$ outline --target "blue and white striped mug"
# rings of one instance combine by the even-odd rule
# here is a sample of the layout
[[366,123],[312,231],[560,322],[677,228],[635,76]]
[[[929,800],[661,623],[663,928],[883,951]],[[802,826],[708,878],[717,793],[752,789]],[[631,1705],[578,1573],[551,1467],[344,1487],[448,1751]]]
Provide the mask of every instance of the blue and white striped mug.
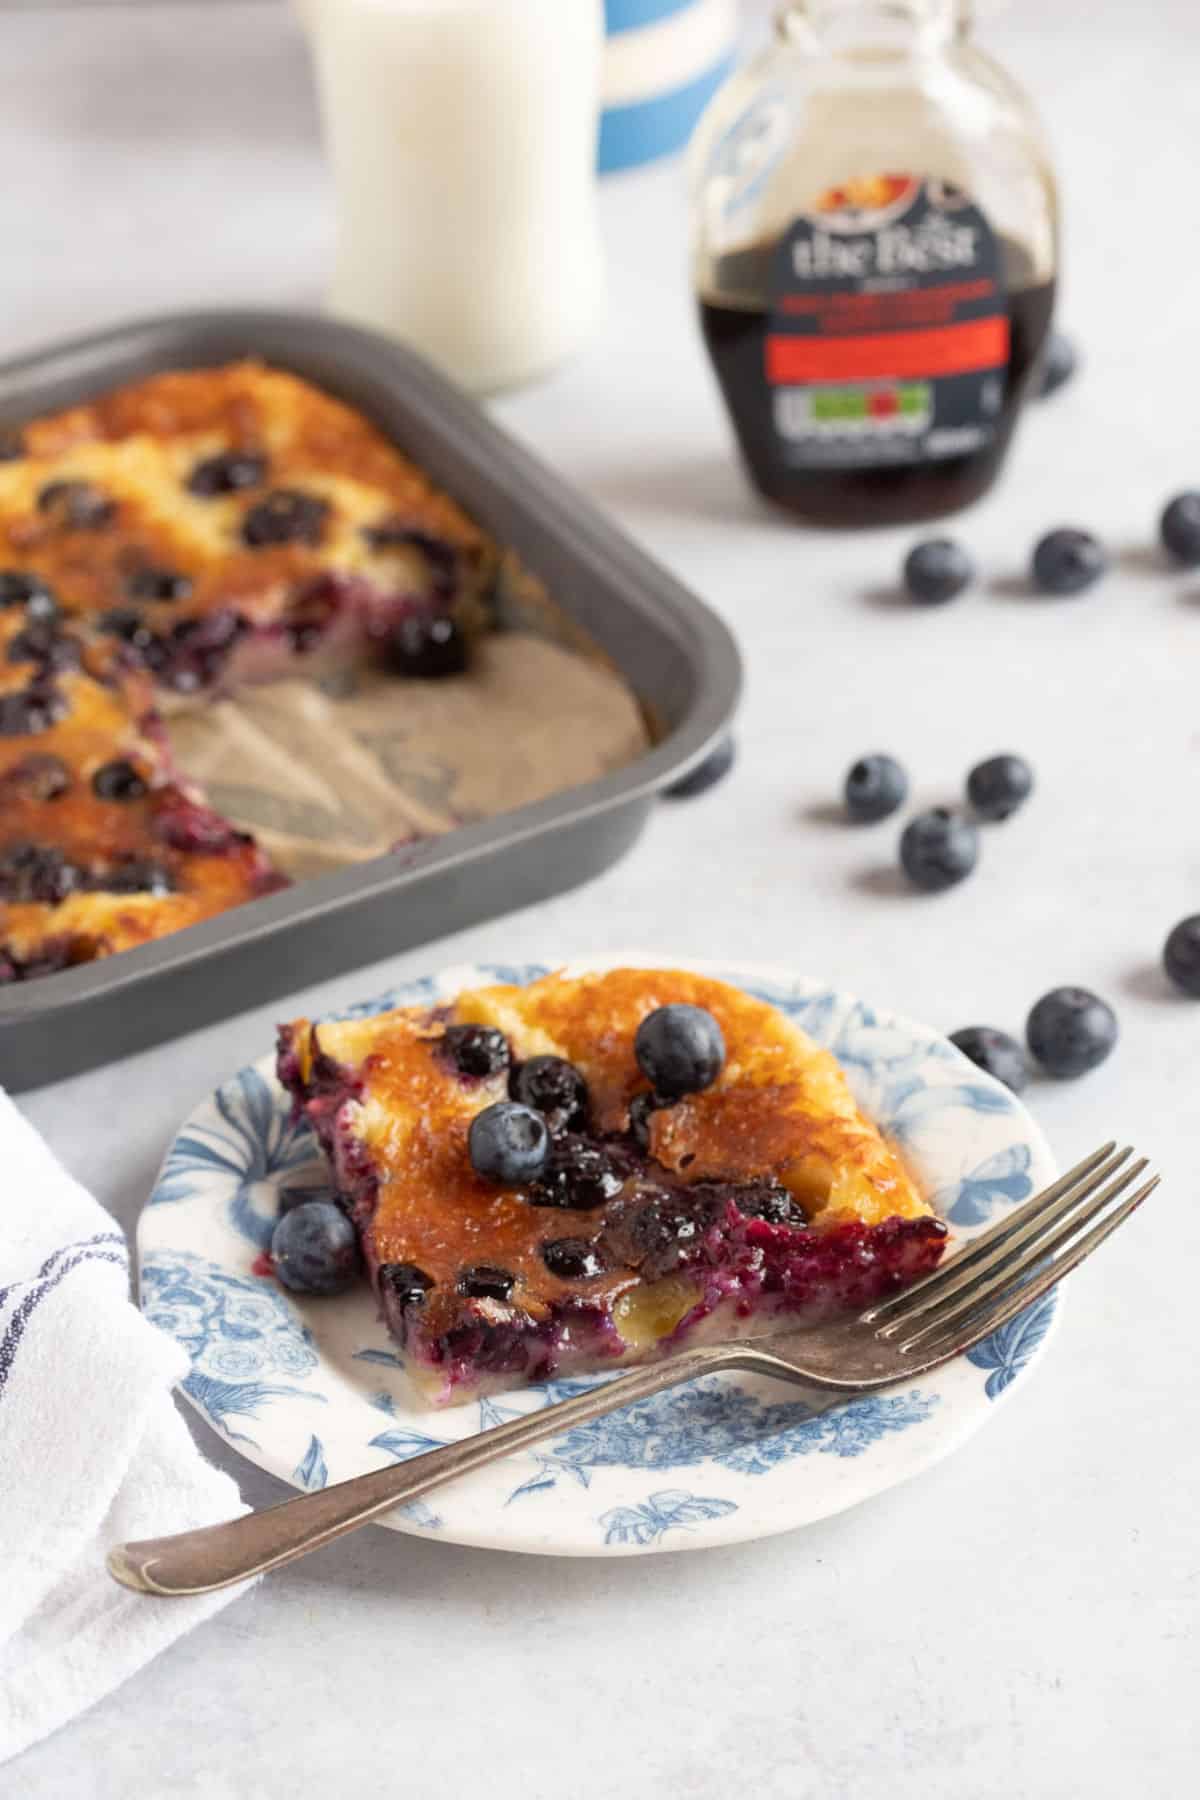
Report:
[[631,168],[684,147],[701,112],[732,66],[738,25],[736,0],[605,0],[608,37],[598,164],[602,172]]

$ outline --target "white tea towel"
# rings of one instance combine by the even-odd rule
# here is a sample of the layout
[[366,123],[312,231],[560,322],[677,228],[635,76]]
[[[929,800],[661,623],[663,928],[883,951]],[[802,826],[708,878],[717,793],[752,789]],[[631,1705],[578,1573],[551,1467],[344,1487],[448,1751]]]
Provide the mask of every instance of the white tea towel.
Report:
[[116,1542],[186,1529],[245,1511],[234,1483],[203,1460],[171,1398],[171,1386],[188,1372],[183,1351],[142,1317],[131,1302],[128,1251],[113,1218],[63,1170],[39,1136],[0,1089],[0,1762],[20,1752],[111,1691],[189,1628],[219,1609],[232,1594],[170,1600],[136,1595],[115,1584],[105,1569],[105,1551]]

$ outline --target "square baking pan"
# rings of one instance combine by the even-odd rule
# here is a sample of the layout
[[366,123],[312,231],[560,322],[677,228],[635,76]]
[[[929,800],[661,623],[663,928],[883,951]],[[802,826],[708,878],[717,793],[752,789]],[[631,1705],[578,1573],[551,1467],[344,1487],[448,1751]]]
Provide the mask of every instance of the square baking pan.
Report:
[[0,1082],[14,1092],[73,1074],[208,1023],[357,964],[367,963],[582,883],[617,860],[639,836],[659,792],[700,761],[728,727],[740,690],[740,660],[732,636],[714,614],[571,487],[489,420],[477,406],[416,354],[382,337],[324,317],[269,311],[208,311],[145,321],[70,342],[0,365],[0,427],[13,426],[165,369],[211,366],[251,355],[304,377],[362,411],[542,581],[560,610],[609,657],[652,719],[657,740],[651,749],[617,772],[370,862],[319,876],[143,946],[43,978],[0,988]]

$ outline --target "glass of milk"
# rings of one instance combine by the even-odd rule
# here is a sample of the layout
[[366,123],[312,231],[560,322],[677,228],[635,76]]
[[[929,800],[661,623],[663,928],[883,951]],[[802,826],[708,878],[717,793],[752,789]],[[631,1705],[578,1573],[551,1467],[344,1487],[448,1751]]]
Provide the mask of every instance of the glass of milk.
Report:
[[338,249],[330,303],[337,314],[404,339],[474,391],[514,386],[551,368],[581,344],[597,318],[602,292],[602,263],[596,211],[596,140],[604,37],[602,0],[296,0],[313,45],[319,95],[338,202]]

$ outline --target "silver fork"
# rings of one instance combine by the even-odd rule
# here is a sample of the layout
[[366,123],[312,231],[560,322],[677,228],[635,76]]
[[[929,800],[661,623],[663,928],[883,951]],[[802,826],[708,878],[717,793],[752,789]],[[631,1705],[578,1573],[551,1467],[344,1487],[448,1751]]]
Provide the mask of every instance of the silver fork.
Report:
[[923,1374],[965,1351],[1012,1319],[1089,1256],[1158,1187],[1158,1175],[1127,1192],[1147,1171],[1145,1158],[1129,1164],[1132,1151],[1108,1143],[920,1281],[849,1319],[773,1337],[701,1346],[634,1370],[579,1396],[402,1462],[226,1523],[115,1547],[106,1560],[115,1580],[147,1595],[173,1596],[214,1591],[283,1565],[450,1480],[632,1403],[700,1376],[730,1369],[774,1376],[799,1385],[813,1414]]

